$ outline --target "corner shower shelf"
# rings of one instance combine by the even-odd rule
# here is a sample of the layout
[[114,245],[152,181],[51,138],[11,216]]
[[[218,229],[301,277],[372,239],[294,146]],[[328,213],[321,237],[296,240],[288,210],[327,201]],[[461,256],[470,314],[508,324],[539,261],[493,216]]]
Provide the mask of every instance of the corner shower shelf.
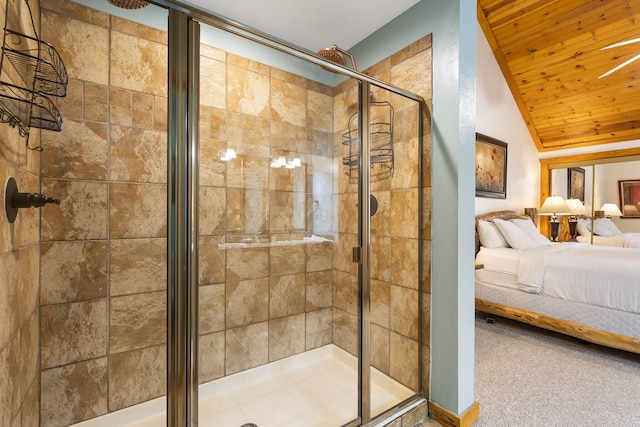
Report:
[[[23,34],[9,28],[5,25],[2,44],[2,55],[0,59],[0,71],[3,75],[8,76],[11,83],[0,79],[0,122],[8,123],[13,127],[18,127],[20,135],[27,138],[27,147],[31,148],[28,144],[29,128],[36,128],[57,131],[61,131],[62,117],[54,104],[48,96],[65,97],[68,81],[68,75],[61,57],[53,46],[33,36]],[[6,67],[5,58],[10,62],[12,70]],[[35,34],[35,28],[32,16],[32,26]],[[34,149],[42,150],[40,146]]]
[[[370,116],[372,120],[370,124],[370,159],[371,169],[377,166],[381,169],[376,172],[372,172],[372,177],[384,178],[391,175],[393,171],[394,160],[393,137],[393,131],[394,109],[388,101],[381,102],[372,102],[370,105]],[[349,119],[348,124],[348,131],[342,135],[342,144],[349,147],[349,155],[344,157],[342,163],[349,168],[345,173],[350,176],[358,171],[359,163],[359,142],[358,113],[354,113]]]
[[6,28],[5,32],[3,49],[5,55],[10,61],[19,75],[27,85],[31,85],[30,89],[37,92],[58,97],[65,97],[68,80],[68,76],[63,62],[55,48],[51,45],[38,39],[20,33]]

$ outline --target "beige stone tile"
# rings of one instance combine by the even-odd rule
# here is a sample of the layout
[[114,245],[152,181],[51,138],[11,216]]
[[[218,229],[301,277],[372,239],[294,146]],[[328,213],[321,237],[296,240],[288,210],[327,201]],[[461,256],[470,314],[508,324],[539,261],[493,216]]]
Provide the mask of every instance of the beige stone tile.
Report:
[[332,269],[333,263],[333,243],[314,243],[305,245],[306,249],[306,272],[328,270]]
[[42,242],[41,247],[41,268],[40,275],[41,291],[40,298],[42,304],[51,304],[73,302],[107,297],[107,244],[103,241],[77,241],[67,242],[61,241],[59,242]]
[[[431,69],[432,65],[432,49],[426,49],[413,56],[395,65],[391,69],[391,83],[417,94],[426,99],[431,99],[432,95],[432,84],[431,73],[425,73],[424,69]],[[408,100],[407,104],[411,103]]]
[[91,301],[41,306],[41,364],[44,369],[106,355],[107,343],[107,308],[106,299]]
[[339,233],[336,239],[336,245],[334,245],[333,254],[333,266],[335,270],[346,272],[353,274],[357,274],[358,270],[357,264],[352,262],[352,248],[357,246],[357,234],[343,233]]
[[432,238],[431,233],[431,224],[432,202],[432,187],[426,187],[421,190],[423,195],[423,216],[421,224],[421,237],[429,242]]
[[166,217],[167,195],[166,185],[150,184],[133,184],[111,183],[109,196],[110,202],[110,238],[166,237]]
[[109,410],[113,411],[161,396],[166,393],[166,345],[156,346],[113,355],[109,357]]
[[112,14],[111,19],[112,30],[132,35],[139,38],[148,40],[163,44],[167,44],[167,32],[163,30],[158,29],[113,15]]
[[305,87],[283,81],[276,78],[271,78],[271,97],[272,119],[289,123],[299,126],[306,126],[306,117],[307,113],[306,109],[307,99],[306,101],[307,92]]
[[200,105],[200,126],[201,138],[210,138],[216,140],[223,141],[226,145],[227,137],[227,119],[228,115],[233,114],[228,112],[224,109],[221,109]]
[[25,322],[20,330],[20,357],[18,362],[20,368],[18,373],[21,384],[20,389],[21,393],[21,401],[23,401],[30,387],[35,383],[40,374],[39,365],[40,343],[39,335],[40,325],[38,313],[33,313]]
[[19,413],[19,409],[23,399],[21,387],[23,386],[23,381],[21,377],[21,358],[20,335],[16,333],[7,344],[3,352],[4,354],[0,355],[0,361],[6,364],[5,379],[6,384],[11,387],[7,390],[5,400],[8,419],[12,418]]
[[49,44],[55,46],[65,66],[69,77],[101,84],[108,84],[108,71],[109,33],[107,28],[78,20],[54,13],[44,13],[42,17],[42,28],[46,30],[43,34]]
[[411,426],[420,425],[419,423],[427,419],[428,419],[428,408],[426,403],[424,403],[406,413],[402,417],[402,421],[403,425]]
[[307,228],[307,211],[306,206],[307,198],[305,193],[298,192],[271,191],[269,196],[270,210],[270,232],[286,232],[305,231]]
[[[19,284],[20,288],[19,293],[19,315],[18,324],[21,325],[38,309],[40,285],[40,250],[37,244],[22,247],[19,251]],[[2,270],[5,275],[7,270]]]
[[[64,120],[65,124],[69,119],[78,120],[82,120],[84,117],[83,108],[84,110],[84,97],[83,93],[84,89],[84,85],[82,81],[77,79],[69,79],[66,90],[66,97],[55,98],[52,100],[55,104]],[[45,136],[48,132],[46,132],[41,135]]]
[[222,109],[226,108],[226,91],[227,87],[226,76],[226,70],[227,66],[225,62],[214,58],[207,57],[201,54],[200,63],[200,104]]
[[224,243],[225,237],[221,236],[202,236],[199,240],[199,284],[203,285],[215,283],[221,283],[225,281],[226,250],[219,248],[219,245]]
[[0,348],[4,347],[15,333],[19,326],[19,297],[18,263],[17,252],[0,255],[0,270],[5,274],[0,274]]
[[110,123],[114,125],[131,127],[133,122],[133,103],[132,92],[129,90],[122,89],[115,87],[111,87],[109,91],[110,92],[109,105],[109,111]]
[[199,190],[200,194],[200,204],[199,225],[200,235],[224,235],[226,227],[225,217],[226,207],[226,193],[224,188],[216,187],[200,186]]
[[322,308],[331,307],[332,303],[333,289],[333,272],[329,270],[324,271],[310,272],[306,274],[306,311],[309,312]]
[[154,239],[112,239],[109,243],[109,292],[111,296],[139,293],[166,289],[167,277],[166,273],[167,253],[167,242],[165,238],[158,238]]
[[226,162],[220,160],[220,154],[226,150],[226,142],[211,138],[201,136],[200,143],[200,185],[207,186],[225,187],[226,166]]
[[270,247],[270,275],[271,277],[275,276],[288,275],[305,272],[305,244],[295,244],[297,245],[275,246]]
[[111,160],[110,171],[110,179],[116,181],[162,183],[166,183],[167,169],[167,149],[166,134],[158,131],[128,128],[117,126],[111,126],[111,135],[110,156]]
[[417,340],[418,336],[418,291],[406,288],[400,286],[392,285],[390,294],[391,318],[391,330],[410,338]]
[[[96,9],[84,6],[71,0],[41,0],[40,4],[43,14],[53,12],[72,16],[82,21],[105,27],[109,26],[109,14]],[[46,27],[47,30],[55,31],[55,28],[48,28],[43,25],[43,33]],[[45,40],[49,39],[43,36]]]
[[107,142],[108,132],[107,125],[66,119],[61,132],[42,132],[42,143],[49,153],[41,158],[42,178],[58,178],[100,180],[106,179],[107,173]]
[[167,97],[159,96],[154,96],[154,129],[157,131],[167,132],[168,105],[168,101]]
[[270,291],[269,296],[269,318],[272,319],[304,313],[305,309],[305,274],[293,274],[284,276],[270,277],[269,282]]
[[[15,240],[11,243],[14,249],[20,247],[38,243],[40,240],[39,234],[40,218],[40,211],[46,208],[38,209],[21,209],[13,226],[14,231],[13,236]],[[18,183],[19,191],[26,192],[39,192],[40,183],[37,175],[32,174],[23,170],[18,170],[15,176],[16,182]],[[50,204],[48,207],[51,208]]]
[[227,183],[227,188],[240,188],[263,189],[268,188],[269,182],[268,183],[270,157],[269,148],[265,146],[237,144],[235,148],[237,153],[237,158],[226,163]]
[[154,126],[154,97],[148,94],[137,92],[133,92],[132,123],[133,127],[149,130],[153,130]]
[[295,315],[269,321],[269,360],[270,362],[301,353],[305,351],[305,313]]
[[107,377],[108,373],[107,358],[105,357],[72,364],[57,368],[42,371],[41,378],[41,419],[44,426],[61,426],[75,423],[105,414],[108,410],[107,391],[108,384]]
[[39,376],[33,382],[27,391],[21,410],[20,417],[22,421],[22,426],[34,427],[40,425],[40,387]]
[[229,282],[226,286],[226,327],[230,328],[267,321],[269,312],[269,286],[268,279],[260,279],[258,280],[249,280],[238,282]]
[[42,192],[48,196],[57,198],[61,201],[61,205],[49,205],[41,208],[41,235],[43,241],[60,240],[105,239],[107,234],[107,184],[102,182],[77,181],[42,179]]
[[249,325],[227,330],[225,336],[226,348],[225,371],[227,375],[242,371],[264,364],[268,362],[268,322],[263,322],[257,324]]
[[390,336],[390,376],[413,390],[417,390],[418,386],[418,345],[416,341],[395,333],[391,331]]
[[266,118],[270,118],[270,80],[268,75],[262,74],[229,64],[227,67],[227,110]]
[[[401,188],[417,188],[419,177],[418,161],[420,156],[418,150],[418,139],[415,137],[394,144],[394,155],[396,159],[402,159],[402,161],[396,161],[394,168],[394,172],[391,181],[392,188],[396,189]],[[418,121],[414,116],[413,121]]]
[[231,234],[246,234],[253,235],[267,231],[269,199],[269,190],[255,189],[227,188],[226,193],[227,209],[226,216],[227,232]]
[[371,280],[370,288],[371,290],[371,321],[376,324],[385,328],[390,328],[390,311],[391,285],[388,283],[375,280]]
[[418,266],[419,262],[418,251],[419,243],[418,239],[392,238],[391,251],[391,257],[393,268],[392,283],[418,290],[419,276]]
[[379,236],[371,236],[371,278],[387,282],[390,282],[392,277],[392,270],[395,270],[396,266],[393,262],[392,243],[392,239],[388,237]]
[[381,327],[375,324],[371,324],[371,362],[372,366],[388,375],[390,371],[390,331],[386,328]]
[[397,237],[401,237],[416,238],[418,231],[418,196],[417,189],[407,189],[403,190],[393,190],[391,193],[391,235]]
[[161,291],[135,295],[110,298],[109,351],[109,355],[161,344],[166,341],[166,291]]
[[13,392],[19,387],[18,378],[14,375],[12,375],[12,371],[17,369],[16,359],[15,354],[17,353],[10,341],[8,346],[7,344],[0,348],[0,409],[0,422],[4,425],[10,425],[12,414],[13,416],[12,405],[13,396],[17,393]]
[[200,49],[200,55],[206,58],[215,59],[219,61],[226,62],[227,55],[225,51],[215,47],[202,43],[201,42]]
[[329,344],[332,342],[333,330],[333,309],[330,307],[306,313],[305,349],[309,350]]
[[234,248],[226,250],[226,280],[227,282],[268,277],[269,273],[269,248],[265,247],[243,247],[241,248]]
[[271,71],[271,67],[265,64],[249,59],[245,57],[230,53],[227,53],[227,62],[232,65],[252,71],[257,73],[266,75],[270,75]]
[[328,132],[332,131],[333,119],[333,96],[311,90],[307,90],[306,96],[307,98],[307,125],[312,129]]
[[345,233],[357,233],[358,231],[358,199],[357,193],[343,193],[338,196],[338,210],[339,214],[338,221],[338,231]]
[[226,305],[225,296],[225,284],[216,284],[212,285],[199,286],[198,304],[199,302],[199,333],[202,335],[224,330],[225,326],[225,309]]
[[269,186],[271,190],[301,192],[305,192],[307,188],[307,178],[306,171],[307,167],[304,156],[295,151],[291,151],[278,149],[271,151],[271,159],[284,158],[286,162],[296,158],[300,159],[302,163],[304,163],[302,167],[292,168],[281,167],[277,168],[270,168],[269,173]]
[[422,315],[421,336],[423,343],[431,343],[430,337],[431,329],[430,325],[431,319],[431,294],[423,292],[421,292],[420,296],[422,299]]
[[199,383],[207,382],[224,376],[225,362],[225,333],[222,331],[214,333],[200,336],[199,341],[199,373]]
[[106,123],[109,121],[109,93],[108,86],[89,82],[84,82],[84,97],[83,101],[84,109],[84,119],[95,122]]
[[346,312],[342,310],[334,308],[333,313],[333,343],[356,357],[358,353],[358,325],[357,316]]
[[358,313],[358,290],[357,275],[346,273],[339,271],[334,271],[333,298],[333,303],[334,307],[339,308],[352,314],[357,315]]
[[168,84],[167,61],[167,45],[136,37],[116,31],[111,31],[111,38],[110,62],[111,66],[111,87],[116,87],[166,97]]
[[422,347],[422,376],[421,380],[422,390],[425,393],[429,393],[430,389],[430,372],[431,364],[430,351],[430,347],[423,344]]

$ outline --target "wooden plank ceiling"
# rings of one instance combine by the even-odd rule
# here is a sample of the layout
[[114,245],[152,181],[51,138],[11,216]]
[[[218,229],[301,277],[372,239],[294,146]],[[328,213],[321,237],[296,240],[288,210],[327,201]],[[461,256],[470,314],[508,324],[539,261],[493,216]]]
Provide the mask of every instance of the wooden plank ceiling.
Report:
[[598,77],[614,67],[640,54],[640,42],[604,50],[600,49],[617,42],[640,38],[640,0],[478,0],[478,19],[517,103],[539,151],[545,151],[640,139],[640,85],[637,79],[640,74],[640,59],[605,77]]

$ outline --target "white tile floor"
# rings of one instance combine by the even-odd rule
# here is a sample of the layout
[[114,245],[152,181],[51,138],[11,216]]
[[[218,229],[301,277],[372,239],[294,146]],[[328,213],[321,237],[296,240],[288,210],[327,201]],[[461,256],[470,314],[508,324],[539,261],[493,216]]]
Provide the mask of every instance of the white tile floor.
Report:
[[[199,391],[199,427],[239,427],[246,423],[253,423],[260,427],[337,427],[355,418],[357,411],[357,361],[353,356],[333,345],[330,345],[201,385]],[[372,413],[377,414],[413,395],[412,391],[373,368],[372,373]],[[165,427],[164,397],[148,403],[149,408],[154,403],[155,415],[151,412],[135,411],[135,407],[129,408],[128,423],[108,418],[116,413],[101,417],[105,423],[93,422],[98,419],[79,424],[85,427],[97,427],[118,425],[132,427]]]

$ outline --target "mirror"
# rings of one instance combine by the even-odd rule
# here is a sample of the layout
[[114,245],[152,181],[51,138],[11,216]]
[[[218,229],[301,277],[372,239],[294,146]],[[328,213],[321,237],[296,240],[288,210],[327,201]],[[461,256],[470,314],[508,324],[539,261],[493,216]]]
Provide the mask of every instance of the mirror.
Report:
[[[571,170],[575,170],[579,173],[580,169],[584,171],[584,203],[587,216],[593,216],[606,203],[615,203],[621,210],[619,195],[619,180],[640,180],[640,148],[631,149],[545,159],[541,159],[541,181],[540,201],[551,195],[560,195],[566,200],[570,193]],[[612,217],[614,222],[622,232],[640,232],[640,218],[618,217]],[[541,232],[548,235],[548,222],[543,220],[541,224]]]

